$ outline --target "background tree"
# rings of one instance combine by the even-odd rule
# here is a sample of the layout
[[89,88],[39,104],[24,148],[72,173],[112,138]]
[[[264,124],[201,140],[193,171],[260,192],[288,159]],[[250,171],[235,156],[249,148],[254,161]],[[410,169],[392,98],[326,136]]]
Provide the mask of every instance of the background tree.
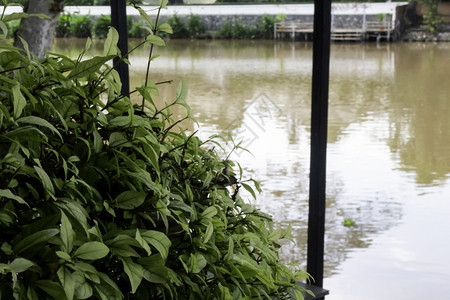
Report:
[[[31,17],[22,19],[21,23],[18,30],[17,35],[23,38],[28,44],[29,50],[39,58],[43,58],[45,55],[45,50],[50,49],[58,18],[61,12],[63,12],[64,6],[66,0],[28,0],[24,6],[24,12],[31,14],[45,14],[50,18],[45,18]],[[21,47],[21,41],[16,38],[16,45]]]

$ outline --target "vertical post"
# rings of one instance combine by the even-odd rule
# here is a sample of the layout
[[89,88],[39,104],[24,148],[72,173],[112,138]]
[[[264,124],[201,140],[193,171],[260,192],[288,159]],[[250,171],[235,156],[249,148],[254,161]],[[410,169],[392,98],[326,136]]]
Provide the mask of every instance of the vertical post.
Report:
[[330,40],[331,12],[331,0],[315,0],[313,47],[312,97],[311,130],[311,150],[310,173],[310,193],[309,206],[308,231],[307,271],[315,280],[314,284],[320,287],[323,287],[323,269],[325,221],[326,195],[326,159],[327,137],[328,102],[329,74]]
[[[119,35],[118,47],[120,50],[123,58],[127,58],[126,54],[128,53],[127,25],[126,4],[126,0],[111,0],[111,23],[114,28],[118,31]],[[122,84],[122,95],[127,96],[129,95],[129,69],[127,64],[119,59],[120,58],[115,58],[113,63],[114,63],[115,68],[119,74]]]

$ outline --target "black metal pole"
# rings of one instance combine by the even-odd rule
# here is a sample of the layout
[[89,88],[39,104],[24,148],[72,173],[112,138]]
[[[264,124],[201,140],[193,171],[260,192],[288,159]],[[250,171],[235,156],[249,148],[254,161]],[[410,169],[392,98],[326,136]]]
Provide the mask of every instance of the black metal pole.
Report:
[[326,160],[328,105],[329,73],[330,39],[331,11],[331,0],[315,0],[313,47],[312,99],[311,126],[311,150],[310,173],[310,189],[308,231],[307,271],[314,279],[315,286],[323,287],[324,247],[325,221],[326,195]]
[[[119,35],[118,47],[120,50],[123,57],[128,53],[127,25],[126,0],[111,0],[111,25],[118,31]],[[129,69],[127,64],[122,61],[121,62],[119,58],[115,58],[114,61],[115,68],[119,74],[122,84],[122,95],[128,96],[130,87],[129,86]]]

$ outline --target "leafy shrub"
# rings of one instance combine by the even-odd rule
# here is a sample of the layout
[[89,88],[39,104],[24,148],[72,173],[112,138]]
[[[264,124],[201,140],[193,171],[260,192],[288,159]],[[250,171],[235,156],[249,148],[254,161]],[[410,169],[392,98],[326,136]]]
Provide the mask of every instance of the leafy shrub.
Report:
[[128,27],[128,36],[132,38],[141,38],[146,37],[149,33],[150,32],[145,29],[144,23],[140,22],[129,22]]
[[283,15],[277,15],[276,17],[272,17],[266,14],[264,14],[262,19],[257,23],[256,28],[256,38],[272,39],[274,35],[274,24],[283,20],[286,17]]
[[188,17],[187,27],[188,33],[191,38],[195,38],[204,33],[205,33],[206,29],[205,25],[201,20],[199,15],[190,14],[189,19]]
[[170,36],[173,38],[185,38],[189,37],[187,26],[180,18],[178,15],[174,14],[168,18],[168,22],[171,27],[174,33]]
[[111,25],[111,17],[108,15],[101,15],[96,21],[94,27],[94,32],[96,37],[102,39],[106,38],[109,28]]
[[69,37],[71,34],[71,25],[73,17],[73,14],[67,13],[63,13],[59,15],[55,31],[56,37]]
[[18,29],[20,25],[20,21],[15,20],[17,21],[12,21],[8,23],[7,24],[7,29],[8,33],[7,34],[8,38],[10,38],[14,37],[16,32]]
[[82,38],[91,37],[92,35],[92,22],[89,15],[86,15],[82,16],[73,16],[71,23],[70,32],[71,30],[71,35],[75,37]]
[[[278,239],[289,234],[273,229],[270,217],[244,202],[240,193],[242,188],[254,195],[252,187],[230,168],[236,163],[221,159],[210,144],[220,145],[217,139],[202,141],[194,134],[176,128],[181,120],[171,120],[172,106],[181,105],[189,109],[184,100],[187,91],[181,84],[175,97],[162,109],[154,105],[152,97],[157,94],[157,83],[151,81],[135,90],[144,99],[141,107],[120,94],[121,85],[117,72],[105,64],[117,55],[118,33],[112,28],[105,42],[104,55],[83,60],[84,51],[76,61],[62,55],[52,54],[44,60],[34,60],[9,44],[0,54],[0,232],[0,299],[194,299],[289,298],[292,293],[297,300],[302,298],[294,283],[301,271],[294,274],[278,261]],[[165,42],[155,34],[142,42],[162,46]],[[154,32],[172,32],[168,24],[160,24]]]
[[255,38],[256,32],[254,28],[244,25],[240,19],[232,19],[234,20],[230,20],[226,21],[219,31],[218,36],[219,38],[228,39],[250,39]]

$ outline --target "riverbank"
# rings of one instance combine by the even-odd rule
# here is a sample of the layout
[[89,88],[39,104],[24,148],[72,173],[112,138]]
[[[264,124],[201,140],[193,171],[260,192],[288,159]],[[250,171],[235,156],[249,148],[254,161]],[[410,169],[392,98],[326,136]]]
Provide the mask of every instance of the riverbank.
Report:
[[[283,19],[285,23],[312,24],[314,15],[314,4],[259,4],[257,5],[171,5],[161,11],[161,21],[166,22],[171,18],[177,17],[182,24],[187,24],[192,16],[196,16],[198,22],[204,26],[204,33],[180,37],[251,39],[256,35],[247,32],[255,29],[254,27],[265,22],[264,18]],[[332,30],[342,35],[342,30],[347,30],[349,36],[354,35],[351,39],[347,36],[343,36],[341,40],[379,40],[383,38],[395,41],[429,41],[450,42],[450,24],[444,24],[437,32],[431,33],[417,25],[411,28],[406,28],[404,14],[407,10],[407,2],[391,2],[387,3],[332,3]],[[65,6],[65,13],[81,16],[89,15],[91,19],[96,20],[103,15],[110,15],[110,6]],[[307,34],[287,32],[276,36],[297,39],[311,39],[312,26]],[[367,34],[367,24],[379,21],[381,17],[389,24],[379,31],[373,29]],[[127,7],[127,15],[133,18],[136,24],[140,17],[138,11],[131,7]],[[152,17],[156,18],[157,10],[156,6],[143,6],[144,10]],[[8,7],[6,14],[22,11],[20,7]],[[237,31],[229,36],[219,32],[228,25],[228,31]],[[266,31],[274,29],[266,25],[264,37],[269,39],[272,35]],[[243,28],[245,34],[240,36]],[[390,28],[387,35],[386,27]],[[334,40],[339,40],[336,36]]]

